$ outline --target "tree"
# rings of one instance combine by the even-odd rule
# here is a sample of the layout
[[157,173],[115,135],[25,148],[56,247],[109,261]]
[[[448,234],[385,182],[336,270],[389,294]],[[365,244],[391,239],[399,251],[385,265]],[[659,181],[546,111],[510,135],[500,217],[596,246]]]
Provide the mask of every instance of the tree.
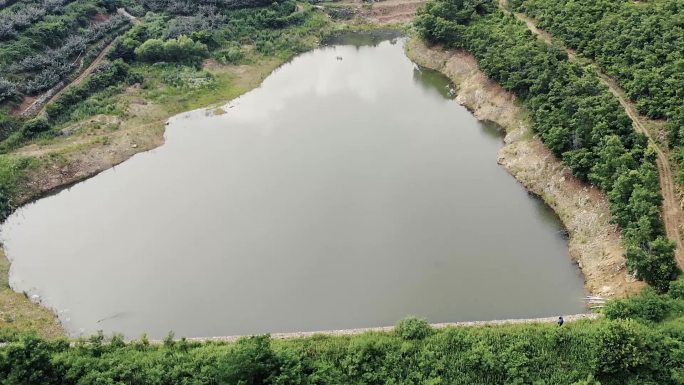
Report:
[[636,273],[637,277],[644,280],[658,290],[662,292],[666,291],[669,287],[669,282],[676,277],[678,270],[673,257],[675,247],[674,243],[661,236],[650,243],[646,248],[642,248],[636,245],[629,245],[626,252],[627,262],[629,268]]
[[138,47],[134,51],[134,52],[138,59],[142,61],[153,62],[161,61],[165,60],[164,45],[163,41],[159,39],[148,39]]

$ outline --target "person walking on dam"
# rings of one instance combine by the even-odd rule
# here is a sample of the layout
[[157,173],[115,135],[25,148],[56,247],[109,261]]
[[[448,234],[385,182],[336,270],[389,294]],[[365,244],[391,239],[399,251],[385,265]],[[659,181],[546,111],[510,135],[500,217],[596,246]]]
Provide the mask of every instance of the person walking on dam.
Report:
[[559,316],[557,323],[558,323],[558,326],[562,326],[564,324],[564,320],[562,316]]

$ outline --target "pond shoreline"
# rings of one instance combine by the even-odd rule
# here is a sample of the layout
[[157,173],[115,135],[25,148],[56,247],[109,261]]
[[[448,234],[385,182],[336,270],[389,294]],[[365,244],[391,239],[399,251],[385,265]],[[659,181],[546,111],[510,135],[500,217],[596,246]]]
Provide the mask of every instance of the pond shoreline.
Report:
[[[545,162],[550,155],[538,141],[523,139],[525,133],[528,128],[521,126],[516,129],[505,118],[505,113],[491,109],[484,109],[472,100],[483,101],[491,82],[481,85],[482,89],[464,87],[464,80],[447,69],[454,65],[461,65],[465,71],[472,71],[472,65],[463,54],[455,55],[444,52],[434,57],[425,54],[426,48],[414,38],[407,46],[407,54],[411,60],[425,66],[442,72],[459,86],[458,101],[469,109],[479,120],[490,120],[505,128],[508,133],[505,147],[500,151],[498,161],[522,183],[528,191],[540,197],[555,210],[570,233],[570,253],[578,262],[585,276],[585,286],[590,293],[607,297],[622,296],[636,291],[644,286],[627,275],[618,234],[614,226],[598,226],[594,229],[584,229],[574,218],[579,213],[569,214],[559,210],[567,210],[567,204],[559,204],[553,201],[559,198],[555,192],[549,192],[548,188],[537,182],[555,179],[560,171],[563,176],[567,173],[555,160],[547,165],[553,173],[546,178],[538,178],[547,171],[538,170],[535,176],[529,178],[530,155]],[[25,190],[26,194],[21,196],[21,203],[24,204],[94,176],[125,161],[136,154],[156,148],[164,143],[165,117],[130,129],[124,138],[114,143],[117,151],[98,158],[99,151],[69,154],[70,161],[49,167],[42,167],[31,174]],[[606,213],[605,198],[594,198],[598,192],[584,190],[588,198],[581,198],[579,193],[571,194],[573,199],[586,199],[590,203],[581,205],[582,209],[600,217]],[[264,78],[287,59],[279,63],[268,62],[265,66],[255,66],[254,71],[260,72],[243,92],[259,86]],[[600,241],[594,242],[603,248],[604,258],[596,258],[590,254],[597,252],[598,247],[588,247],[586,239],[579,241],[579,237],[592,237],[607,231]],[[53,311],[23,298],[28,308],[39,309],[52,314],[56,318]],[[510,106],[498,106],[502,111],[512,106],[520,114],[511,99]],[[559,185],[566,186],[572,182],[562,179]],[[8,312],[14,316],[12,309],[3,309],[3,313]],[[0,259],[4,257],[0,244]],[[54,336],[55,332],[53,328],[48,334]],[[434,54],[440,51],[430,50]],[[604,257],[608,249],[608,258]]]
[[[368,333],[389,333],[395,330],[395,326],[386,326],[382,327],[376,327],[319,331],[301,332],[270,333],[270,338],[283,340],[301,338],[308,338],[316,336],[336,337],[339,336],[350,336]],[[558,316],[549,317],[514,319],[493,320],[483,321],[464,321],[458,322],[436,323],[429,324],[434,329],[441,329],[459,327],[491,327],[507,325],[534,324],[550,324],[558,322]],[[236,335],[234,336],[222,336],[204,337],[184,338],[189,342],[234,342],[242,338],[249,337],[252,335]],[[565,323],[570,323],[585,320],[595,320],[601,318],[603,314],[595,313],[579,313],[581,314],[562,315]],[[152,344],[163,344],[164,340],[153,339],[148,341]]]
[[[159,108],[153,103],[135,101],[131,104],[140,104],[141,113],[135,115],[134,119],[122,122],[122,127],[108,136],[106,145],[87,143],[69,148],[70,144],[65,144],[66,152],[58,146],[53,147],[49,145],[43,147],[32,144],[17,150],[11,155],[37,157],[41,163],[31,169],[20,184],[15,206],[20,207],[40,199],[60,192],[116,166],[141,153],[153,150],[165,143],[165,130],[168,120],[180,113]],[[6,283],[0,287],[0,332],[4,328],[21,332],[34,331],[43,336],[49,338],[68,335],[58,318],[56,310],[40,302],[32,301],[27,294],[14,291],[9,285],[8,278],[11,261],[0,241],[0,272],[3,276],[0,281]],[[227,103],[260,86],[264,79],[280,66],[292,59],[292,57],[271,57],[250,65],[229,65],[223,66],[211,61],[205,62],[204,67],[214,72],[229,71],[241,75],[238,94],[219,100],[212,100],[209,104],[197,109],[210,109],[214,106]],[[126,92],[138,98],[139,87],[130,87]]]
[[477,60],[467,52],[443,49],[439,47],[428,47],[417,38],[412,38],[406,46],[406,54],[415,63],[442,73],[455,83],[457,90],[457,102],[469,109],[478,120],[494,122],[505,130],[504,144],[499,152],[497,161],[532,194],[542,199],[559,217],[569,235],[569,253],[582,272],[588,293],[606,298],[621,297],[637,292],[646,285],[635,279],[628,273],[620,239],[620,230],[611,222],[607,199],[603,193],[577,179],[541,142],[532,132],[524,109],[520,107],[514,95],[506,91],[480,71]]

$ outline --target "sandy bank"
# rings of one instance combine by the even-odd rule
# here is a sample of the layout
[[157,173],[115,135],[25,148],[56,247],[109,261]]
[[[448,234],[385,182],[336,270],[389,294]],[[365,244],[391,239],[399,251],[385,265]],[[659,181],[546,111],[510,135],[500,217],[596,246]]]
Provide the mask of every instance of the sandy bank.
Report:
[[507,92],[481,72],[475,58],[467,52],[428,47],[416,38],[407,43],[407,55],[417,64],[442,72],[452,80],[458,89],[457,101],[471,110],[478,119],[497,123],[506,130],[504,145],[499,152],[497,162],[502,165],[531,192],[541,197],[558,215],[569,233],[569,253],[584,273],[586,289],[593,294],[605,297],[620,297],[640,290],[645,285],[630,276],[627,270],[619,230],[611,223],[607,199],[598,189],[590,187],[572,176],[571,172],[533,135],[524,110],[516,101],[515,96]]

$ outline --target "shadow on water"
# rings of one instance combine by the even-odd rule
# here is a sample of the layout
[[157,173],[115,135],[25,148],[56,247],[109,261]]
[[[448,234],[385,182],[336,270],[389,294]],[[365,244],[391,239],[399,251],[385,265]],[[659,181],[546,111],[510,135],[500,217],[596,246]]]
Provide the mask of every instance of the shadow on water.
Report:
[[481,124],[483,134],[490,138],[497,140],[503,143],[505,135],[505,130],[500,126],[494,122],[490,121],[482,121]]
[[323,40],[323,45],[329,46],[338,45],[349,45],[357,47],[370,46],[374,47],[385,41],[389,40],[392,45],[396,44],[398,38],[405,36],[400,30],[373,30],[371,31],[342,31],[333,33]]
[[413,71],[413,75],[414,81],[428,91],[435,91],[443,97],[450,100],[455,99],[456,93],[456,89],[453,83],[444,75],[437,71],[417,65]]

